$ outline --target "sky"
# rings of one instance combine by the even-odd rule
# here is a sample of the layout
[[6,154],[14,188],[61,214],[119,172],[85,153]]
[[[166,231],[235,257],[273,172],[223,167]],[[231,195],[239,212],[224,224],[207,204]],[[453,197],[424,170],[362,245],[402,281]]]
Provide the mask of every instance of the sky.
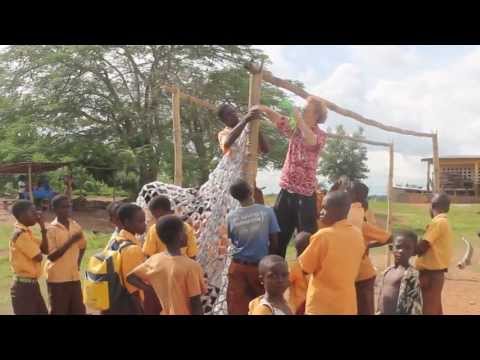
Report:
[[[308,91],[367,117],[388,125],[424,132],[438,131],[440,155],[480,155],[479,137],[480,127],[480,46],[396,46],[270,45],[253,45],[268,54],[272,62],[268,67],[277,77],[302,81]],[[421,158],[433,156],[431,139],[413,137],[384,132],[375,128],[363,126],[367,139],[394,143],[395,148],[394,171],[394,185],[412,184],[426,186],[426,164],[421,162]],[[388,174],[388,153],[383,147],[368,146],[369,178],[365,181],[371,190],[371,194],[385,194]],[[258,185],[265,188],[264,193],[278,193],[279,171],[261,170],[258,175]],[[340,123],[351,133],[361,124],[351,119],[329,112],[329,117],[323,129],[334,128]],[[294,97],[295,102],[302,104],[301,98]],[[0,45],[1,50],[6,45]]]
[[[267,53],[273,63],[267,68],[280,78],[303,81],[307,91],[384,124],[422,132],[438,131],[440,155],[480,155],[479,137],[480,127],[480,46],[385,46],[255,45]],[[328,119],[323,129],[341,124],[351,133],[360,125],[365,128],[365,135],[367,139],[394,143],[395,150],[394,169],[394,185],[414,184],[425,187],[427,170],[426,163],[421,163],[421,158],[432,156],[432,139],[413,137],[390,133],[364,125],[330,111]],[[372,194],[386,194],[388,174],[388,149],[368,145],[369,176],[366,182]],[[280,175],[278,171],[260,171],[257,180],[259,187],[266,187],[265,193],[279,192],[278,181]],[[300,104],[304,103],[299,97],[293,97]]]

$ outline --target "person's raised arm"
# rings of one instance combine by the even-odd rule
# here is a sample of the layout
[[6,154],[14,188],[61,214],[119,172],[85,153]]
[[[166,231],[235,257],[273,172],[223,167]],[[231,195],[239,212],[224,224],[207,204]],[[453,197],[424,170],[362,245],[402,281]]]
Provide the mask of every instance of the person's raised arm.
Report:
[[307,145],[312,145],[310,146],[316,145],[317,141],[317,137],[315,133],[313,131],[305,122],[303,118],[299,109],[298,108],[294,108],[294,113],[297,126],[297,127],[300,131]]
[[257,110],[250,110],[239,122],[233,129],[229,135],[228,136],[224,144],[223,143],[224,148],[230,148],[233,144],[238,138],[241,134],[248,123],[253,120],[260,118],[260,112]]
[[288,118],[282,115],[268,107],[264,105],[255,105],[249,110],[258,110],[265,114],[265,115],[279,130],[283,135],[289,138],[294,134],[288,123]]

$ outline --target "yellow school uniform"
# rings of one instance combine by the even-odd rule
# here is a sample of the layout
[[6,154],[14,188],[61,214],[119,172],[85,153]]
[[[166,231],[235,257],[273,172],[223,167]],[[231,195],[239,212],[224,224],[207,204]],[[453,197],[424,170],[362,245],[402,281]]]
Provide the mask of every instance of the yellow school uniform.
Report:
[[308,285],[309,275],[305,275],[297,259],[289,264],[289,275],[290,285],[286,292],[285,296],[290,307],[295,315],[301,305],[305,303]]
[[[249,302],[249,310],[248,315],[291,315],[289,314],[285,314],[283,310],[276,308],[271,304],[267,302],[263,295],[262,295]],[[293,310],[289,305],[291,313],[294,315]]]
[[[145,255],[150,256],[165,251],[166,247],[162,240],[158,236],[156,229],[156,225],[152,225],[149,229],[143,245],[143,251]],[[198,252],[198,248],[193,228],[188,224],[184,222],[185,231],[187,236],[187,246],[181,249],[182,254],[189,257],[193,257],[197,256]]]
[[[85,249],[87,243],[85,237],[82,237],[79,241],[70,246],[66,252],[61,257],[54,261],[47,260],[45,266],[47,281],[51,283],[57,283],[75,281],[80,281],[80,274],[78,265],[78,261],[80,250]],[[69,230],[55,218],[54,221],[47,227],[48,249],[49,254],[61,247],[76,233],[82,232],[81,226],[75,221],[73,219],[69,219]]]
[[416,258],[415,267],[419,270],[439,270],[448,269],[453,253],[453,243],[454,237],[452,229],[448,220],[447,214],[440,214],[433,218],[431,222],[427,227],[424,237],[423,237],[430,245],[429,249],[423,255]]
[[306,314],[314,315],[327,314],[357,314],[357,306],[355,286],[355,281],[359,271],[361,260],[365,251],[365,246],[362,233],[346,220],[342,220],[329,227],[323,228],[311,237],[309,245],[298,259],[301,267],[306,273],[312,274],[309,281],[306,299]]
[[138,239],[132,234],[125,230],[121,230],[115,240],[119,242],[127,240],[131,241],[134,244],[124,248],[121,252],[121,266],[120,271],[122,282],[129,293],[133,293],[138,290],[142,299],[143,299],[143,291],[135,287],[127,282],[127,277],[133,269],[140,265],[144,260],[145,258],[139,243]]
[[33,234],[30,228],[17,222],[14,226],[15,228],[14,233],[9,243],[9,259],[12,271],[16,276],[34,279],[38,279],[42,273],[41,262],[34,261],[33,258],[41,254],[40,246],[41,242]]
[[206,286],[204,280],[204,274],[200,265],[193,260],[185,256],[172,256],[166,252],[154,254],[143,263],[136,267],[132,272],[143,280],[151,284],[160,302],[162,309],[161,315],[191,315],[190,298],[206,293]]

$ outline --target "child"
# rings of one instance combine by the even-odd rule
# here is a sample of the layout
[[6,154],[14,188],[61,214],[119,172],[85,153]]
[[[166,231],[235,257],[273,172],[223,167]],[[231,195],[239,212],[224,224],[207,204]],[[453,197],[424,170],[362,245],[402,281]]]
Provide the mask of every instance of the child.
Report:
[[70,210],[71,206],[68,198],[64,195],[57,195],[52,200],[52,207],[56,217],[47,229],[48,245],[48,253],[46,265],[47,286],[50,300],[50,314],[85,314],[85,307],[83,301],[79,267],[86,248],[86,241],[81,227],[77,222],[70,218]]
[[200,296],[206,292],[203,270],[198,263],[182,254],[181,248],[186,245],[185,225],[180,218],[174,215],[165,215],[159,219],[156,228],[159,237],[162,238],[167,248],[165,252],[155,254],[131,271],[126,280],[132,285],[145,290],[150,288],[149,283],[153,287],[161,305],[161,315],[204,315]]
[[237,180],[230,187],[230,195],[240,202],[241,207],[229,213],[226,220],[227,224],[228,237],[231,241],[234,249],[230,266],[228,272],[227,302],[228,314],[233,315],[247,315],[250,301],[262,294],[264,290],[259,280],[258,265],[261,259],[269,254],[275,253],[277,249],[278,234],[280,230],[273,209],[259,204],[255,204],[253,199],[250,185],[245,180]]
[[[162,240],[158,237],[156,229],[156,223],[149,228],[143,247],[143,251],[146,256],[149,257],[157,253],[165,251],[166,247]],[[170,200],[166,197],[161,195],[153,198],[149,203],[149,210],[157,222],[161,217],[174,214],[172,210]],[[194,259],[198,253],[198,249],[193,228],[188,223],[184,222],[185,232],[187,236],[187,241],[186,246],[181,249],[182,254]]]
[[259,278],[264,287],[265,291],[264,295],[262,295],[256,298],[249,303],[249,315],[292,315],[292,311],[285,299],[284,294],[289,285],[289,273],[287,263],[281,256],[275,255],[270,255],[265,257],[260,261],[259,268]]
[[298,259],[309,244],[311,234],[307,232],[300,232],[295,239],[295,244],[297,255],[297,259],[289,264],[290,278],[289,276],[290,286],[286,294],[286,296],[289,306],[296,315],[303,315],[305,311],[305,305],[308,282],[310,276],[306,276],[300,266]]
[[383,278],[380,288],[378,308],[380,315],[422,315],[422,301],[418,271],[411,266],[409,262],[410,258],[415,255],[417,243],[417,235],[411,231],[404,231],[397,234],[394,239],[393,245],[394,265],[386,269],[383,274]]
[[122,227],[118,217],[118,210],[121,205],[121,203],[117,201],[109,204],[106,209],[109,216],[109,217],[111,224],[115,226],[114,232],[112,233],[111,237],[106,246],[105,249],[108,249],[111,245],[111,244],[117,236]]
[[443,314],[441,295],[444,283],[444,275],[447,271],[453,254],[453,232],[448,219],[447,213],[449,212],[450,202],[448,195],[443,193],[434,195],[431,202],[430,214],[432,218],[432,222],[428,225],[424,236],[417,246],[417,258],[415,264],[416,269],[420,271],[420,282],[423,300],[423,314],[428,315],[439,315]]
[[[11,290],[11,298],[13,310],[15,315],[47,314],[48,311],[40,291],[38,280],[42,272],[41,266],[42,258],[42,253],[47,253],[47,242],[46,231],[43,219],[40,215],[36,213],[34,205],[30,202],[26,200],[19,200],[12,206],[12,212],[16,220],[15,229],[9,244],[9,259],[14,278]],[[42,240],[41,243],[33,234],[30,227],[37,223],[41,226]]]
[[[226,127],[218,133],[218,137],[219,145],[224,155],[228,156],[234,151],[239,151],[235,143],[249,122],[256,119],[259,119],[261,115],[258,110],[249,111],[241,120],[232,105],[227,104],[223,104],[218,108],[217,115]],[[270,150],[269,145],[261,131],[259,133],[259,139],[258,143],[260,152],[266,155]],[[264,199],[262,191],[257,187],[255,185],[254,195],[254,199],[256,203],[264,205]]]
[[366,221],[365,207],[368,202],[368,198],[369,188],[364,184],[355,180],[351,185],[350,192],[353,201],[348,216],[349,222],[362,231],[367,250],[362,260],[358,276],[355,284],[356,288],[358,311],[358,315],[374,315],[375,308],[374,293],[374,288],[376,276],[376,270],[369,256],[368,250],[371,248],[385,245],[391,241],[391,234]]
[[[118,303],[112,305],[109,310],[103,312],[103,314],[143,314],[141,303],[143,296],[141,289],[127,282],[127,277],[130,272],[144,261],[144,255],[137,239],[135,235],[142,235],[146,231],[145,215],[142,209],[138,206],[134,204],[124,204],[119,207],[117,212],[122,228],[115,239],[112,243],[111,248],[116,249],[123,246],[120,253],[121,263],[120,273],[123,286],[123,293]],[[127,247],[123,244],[127,242]]]
[[327,194],[324,201],[325,213],[323,221],[327,227],[320,230],[311,237],[309,244],[298,260],[303,271],[308,274],[312,274],[307,291],[305,315],[321,315],[334,314],[355,315],[358,311],[357,306],[355,284],[361,261],[366,249],[361,232],[346,220],[351,203],[348,193],[339,191],[335,191]]

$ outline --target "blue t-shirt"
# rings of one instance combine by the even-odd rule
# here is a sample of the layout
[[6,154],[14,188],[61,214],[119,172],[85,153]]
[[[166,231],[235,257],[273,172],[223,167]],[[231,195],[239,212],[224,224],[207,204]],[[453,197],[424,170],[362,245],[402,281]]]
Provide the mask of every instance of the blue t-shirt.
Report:
[[228,236],[231,240],[234,247],[233,258],[238,260],[250,262],[258,262],[269,253],[269,235],[275,233],[279,233],[280,231],[276,216],[272,208],[259,204],[255,204],[247,207],[241,207],[228,214],[227,219]]

